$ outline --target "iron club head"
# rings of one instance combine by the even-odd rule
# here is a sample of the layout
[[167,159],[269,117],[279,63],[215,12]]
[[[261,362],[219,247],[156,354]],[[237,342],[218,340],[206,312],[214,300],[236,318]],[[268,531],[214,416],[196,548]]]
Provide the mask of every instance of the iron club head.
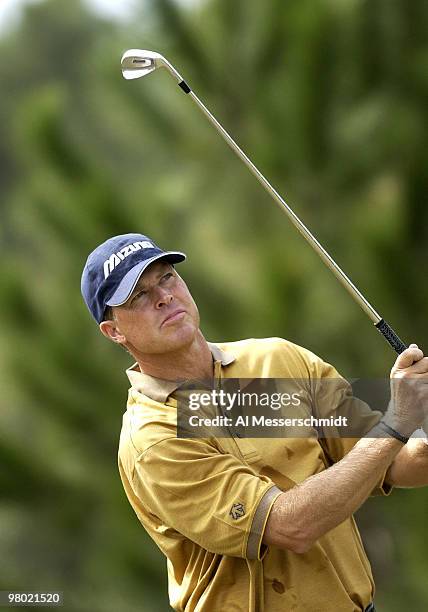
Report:
[[165,65],[165,60],[159,53],[147,50],[133,49],[128,49],[123,55],[121,61],[122,74],[125,79],[135,79],[145,76],[153,71],[157,68]]

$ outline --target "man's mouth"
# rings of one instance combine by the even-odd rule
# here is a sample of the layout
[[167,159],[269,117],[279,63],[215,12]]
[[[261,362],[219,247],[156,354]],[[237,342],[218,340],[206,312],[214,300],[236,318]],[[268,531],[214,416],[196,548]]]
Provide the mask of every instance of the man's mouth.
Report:
[[177,309],[165,318],[161,325],[161,327],[162,327],[167,324],[174,323],[174,322],[179,320],[185,315],[186,311],[182,309]]

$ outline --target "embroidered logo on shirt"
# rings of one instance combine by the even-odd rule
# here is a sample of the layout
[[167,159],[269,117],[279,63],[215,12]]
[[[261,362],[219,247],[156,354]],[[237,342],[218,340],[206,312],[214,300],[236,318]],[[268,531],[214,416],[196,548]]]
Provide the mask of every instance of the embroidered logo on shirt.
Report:
[[229,513],[232,518],[236,520],[237,519],[245,515],[245,508],[243,504],[241,503],[234,503]]

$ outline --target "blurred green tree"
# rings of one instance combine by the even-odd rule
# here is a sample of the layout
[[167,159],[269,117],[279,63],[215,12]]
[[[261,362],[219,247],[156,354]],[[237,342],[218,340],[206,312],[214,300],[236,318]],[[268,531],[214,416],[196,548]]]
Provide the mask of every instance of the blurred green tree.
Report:
[[[186,8],[170,0],[141,1],[133,23],[125,27],[96,18],[76,1],[50,0],[27,8],[19,28],[0,39],[0,134],[1,228],[0,296],[2,301],[0,451],[0,554],[3,559],[0,588],[63,589],[69,611],[167,610],[165,562],[135,520],[123,494],[114,463],[128,383],[122,371],[130,361],[102,338],[87,313],[79,293],[81,271],[90,249],[110,235],[131,231],[146,232],[162,245],[183,250],[190,256],[182,271],[200,307],[205,335],[213,341],[279,335],[312,349],[348,376],[386,376],[394,359],[389,347],[243,166],[166,74],[156,74],[144,82],[124,83],[119,70],[120,53],[127,47],[153,48],[166,55],[367,296],[404,338],[428,347],[423,308],[428,298],[425,267],[427,251],[428,213],[425,203],[426,151],[425,132],[428,85],[427,3],[422,0],[382,0],[343,2],[339,0],[259,1],[207,0]],[[395,492],[389,500],[370,500],[359,514],[378,584],[378,601],[389,610],[424,610],[428,595],[425,577],[428,567],[423,544],[428,493],[423,491]]]

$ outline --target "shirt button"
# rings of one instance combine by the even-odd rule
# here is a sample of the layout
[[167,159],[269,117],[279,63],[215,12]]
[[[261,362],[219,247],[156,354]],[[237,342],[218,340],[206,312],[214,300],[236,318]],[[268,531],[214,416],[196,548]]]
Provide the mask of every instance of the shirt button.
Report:
[[273,590],[278,593],[281,594],[282,594],[285,592],[285,588],[283,584],[279,581],[275,579],[274,578],[272,585]]

